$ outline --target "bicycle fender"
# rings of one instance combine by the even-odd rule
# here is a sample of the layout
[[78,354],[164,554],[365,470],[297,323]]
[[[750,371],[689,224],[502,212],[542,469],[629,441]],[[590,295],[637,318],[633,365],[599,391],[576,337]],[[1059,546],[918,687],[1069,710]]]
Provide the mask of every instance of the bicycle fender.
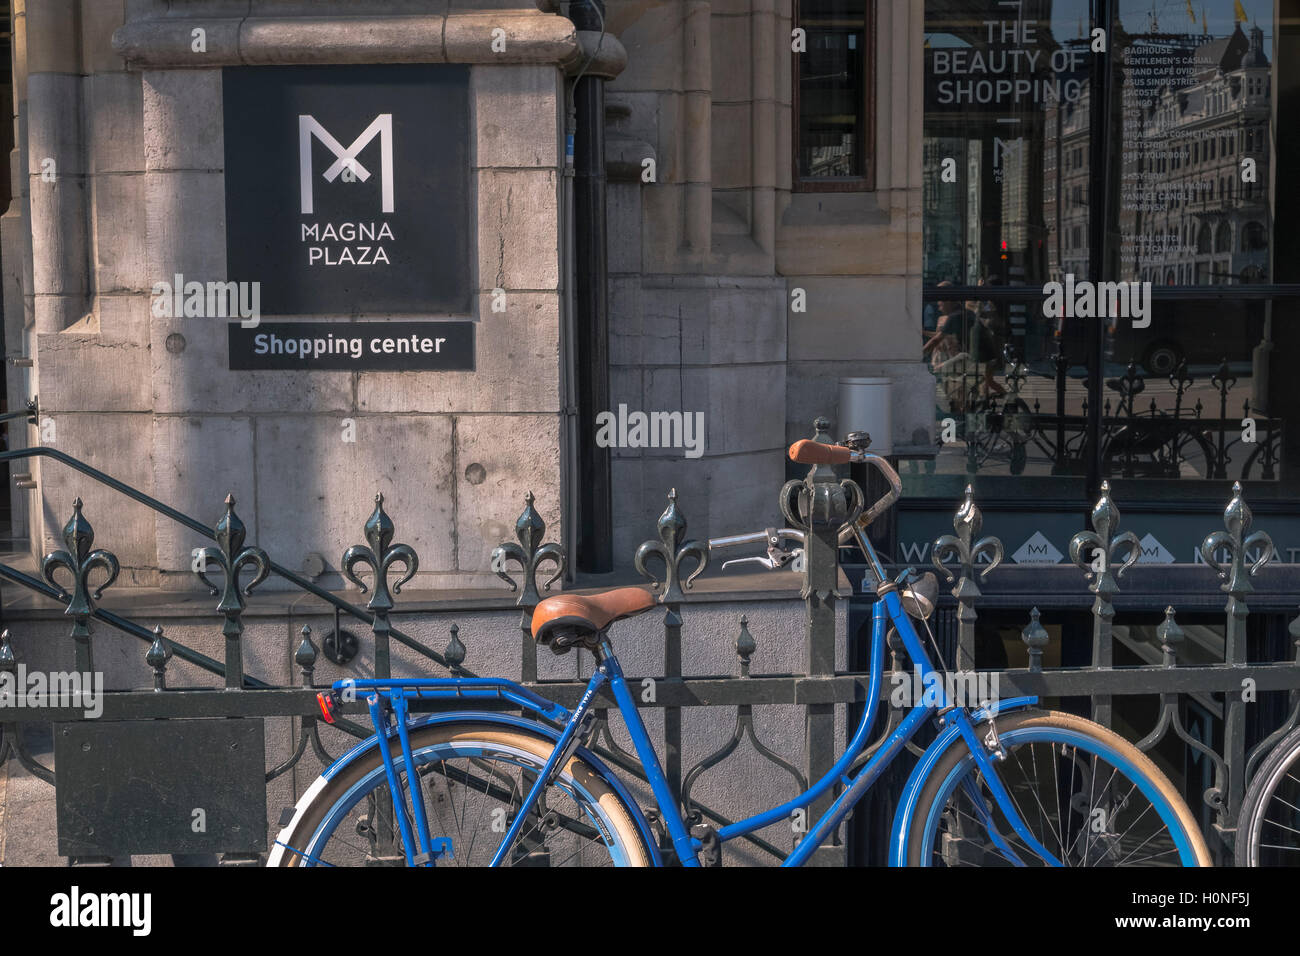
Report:
[[[934,767],[960,735],[960,729],[954,724],[950,724],[941,731],[925,751],[914,767],[903,790],[891,827],[889,865],[903,867],[907,865],[908,853],[908,841],[912,820],[921,791]],[[1038,696],[1026,696],[1006,699],[998,703],[998,714],[1024,709],[1038,704]],[[971,716],[977,721],[987,720],[988,715],[985,709],[980,709]]]
[[[505,712],[489,711],[455,711],[427,715],[411,721],[409,729],[414,731],[427,726],[472,720],[476,722],[502,725],[535,733],[557,742],[562,731],[526,717]],[[616,792],[628,808],[649,851],[654,867],[662,866],[658,843],[639,805],[620,780],[601,759],[585,748],[579,747],[575,755],[590,764]],[[321,780],[328,780],[357,759],[372,752],[377,747],[377,737],[372,735],[341,756],[322,773]],[[396,738],[396,728],[388,728],[389,738]],[[291,832],[299,814],[295,814],[294,820],[286,829]],[[306,802],[299,800],[300,807]]]

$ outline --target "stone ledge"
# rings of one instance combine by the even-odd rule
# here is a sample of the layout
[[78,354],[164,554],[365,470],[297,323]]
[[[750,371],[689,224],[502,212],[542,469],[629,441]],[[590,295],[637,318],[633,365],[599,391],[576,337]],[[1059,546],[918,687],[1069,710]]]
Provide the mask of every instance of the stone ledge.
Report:
[[[141,621],[212,618],[219,624],[221,617],[214,609],[216,600],[205,591],[176,592],[154,588],[117,588],[106,591],[96,606]],[[686,594],[686,604],[747,600],[760,601],[786,601],[799,599],[800,576],[790,571],[738,573],[699,578]],[[517,594],[504,586],[499,589],[402,590],[391,616],[399,628],[404,616],[434,612],[514,611]],[[247,597],[244,619],[332,614],[332,607],[321,599],[301,591],[256,591]],[[66,618],[63,606],[46,597],[26,590],[21,585],[2,581],[6,626],[23,621],[61,620]],[[597,575],[594,580],[580,580],[577,588],[566,588],[564,593],[592,593],[612,586],[645,585],[644,579],[630,575]],[[353,590],[333,592],[362,608],[370,595]],[[852,592],[849,582],[841,573],[841,593],[846,599]],[[345,614],[342,620],[364,628],[365,624]],[[561,593],[558,588],[542,596]]]
[[[580,64],[584,56],[576,28],[568,19],[520,9],[468,14],[379,17],[320,17],[168,18],[131,21],[114,32],[112,49],[133,68],[207,69],[238,65],[408,63],[554,63],[566,68]],[[192,30],[202,27],[206,32],[206,53],[191,52]],[[507,32],[504,52],[492,51],[492,31],[499,27]]]

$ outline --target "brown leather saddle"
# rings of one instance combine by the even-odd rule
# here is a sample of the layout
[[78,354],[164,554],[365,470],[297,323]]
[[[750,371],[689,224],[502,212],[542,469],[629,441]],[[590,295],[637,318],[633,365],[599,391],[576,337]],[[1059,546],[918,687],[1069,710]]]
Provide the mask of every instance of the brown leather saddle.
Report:
[[550,646],[554,653],[561,654],[576,646],[595,651],[604,637],[605,631],[613,622],[633,616],[656,606],[655,596],[645,589],[638,587],[621,587],[591,595],[563,594],[545,599],[534,610],[532,620],[532,635],[539,644]]

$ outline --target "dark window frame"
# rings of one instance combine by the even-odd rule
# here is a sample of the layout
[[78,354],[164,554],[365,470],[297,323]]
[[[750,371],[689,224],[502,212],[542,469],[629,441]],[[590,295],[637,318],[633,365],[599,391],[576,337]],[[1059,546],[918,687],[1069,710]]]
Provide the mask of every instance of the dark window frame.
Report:
[[[793,192],[875,192],[876,160],[876,114],[874,73],[876,65],[875,49],[876,29],[876,0],[864,0],[863,50],[866,67],[863,72],[863,96],[862,175],[855,177],[804,177],[800,175],[799,157],[801,124],[800,117],[800,53],[791,50],[791,80],[792,94],[790,120],[791,126],[791,187]],[[792,0],[792,30],[800,26],[800,0]]]

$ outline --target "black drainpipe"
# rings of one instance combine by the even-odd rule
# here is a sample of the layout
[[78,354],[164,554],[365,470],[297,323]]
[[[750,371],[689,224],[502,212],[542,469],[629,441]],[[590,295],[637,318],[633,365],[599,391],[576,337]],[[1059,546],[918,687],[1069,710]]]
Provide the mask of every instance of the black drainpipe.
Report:
[[[578,415],[577,496],[577,568],[586,573],[603,573],[612,570],[612,490],[610,449],[596,446],[596,415],[609,409],[606,192],[604,78],[585,74],[576,80],[573,95],[576,117],[574,168],[574,217],[575,249],[573,283]],[[602,31],[605,11],[601,0],[574,0],[568,15],[579,31]]]

